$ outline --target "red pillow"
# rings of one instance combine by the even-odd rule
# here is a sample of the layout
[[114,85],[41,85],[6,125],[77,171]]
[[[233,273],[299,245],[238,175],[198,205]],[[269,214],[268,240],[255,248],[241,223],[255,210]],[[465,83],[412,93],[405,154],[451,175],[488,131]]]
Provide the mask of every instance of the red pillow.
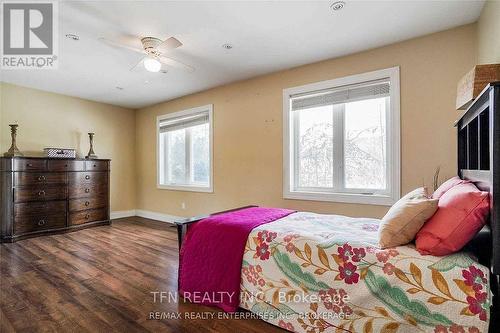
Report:
[[441,256],[453,253],[459,250],[469,242],[484,225],[489,212],[489,193],[478,190],[472,183],[462,183],[454,186],[445,192],[439,200],[437,212],[428,220],[416,235],[416,245],[417,249],[420,253]]
[[446,192],[455,186],[458,185],[466,183],[470,183],[470,181],[464,180],[456,176],[449,179],[439,186],[439,188],[432,194],[432,198],[434,199],[438,199]]

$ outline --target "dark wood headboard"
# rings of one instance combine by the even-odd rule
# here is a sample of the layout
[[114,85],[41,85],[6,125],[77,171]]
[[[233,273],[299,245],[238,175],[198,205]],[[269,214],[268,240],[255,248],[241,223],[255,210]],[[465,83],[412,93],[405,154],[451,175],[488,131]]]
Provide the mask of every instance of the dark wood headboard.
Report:
[[490,214],[488,223],[468,246],[477,256],[480,262],[491,269],[491,288],[494,295],[491,323],[490,327],[498,327],[492,325],[500,325],[500,291],[499,287],[500,267],[500,81],[488,85],[481,93],[456,124],[458,135],[458,174],[461,178],[473,181],[478,188],[490,193]]

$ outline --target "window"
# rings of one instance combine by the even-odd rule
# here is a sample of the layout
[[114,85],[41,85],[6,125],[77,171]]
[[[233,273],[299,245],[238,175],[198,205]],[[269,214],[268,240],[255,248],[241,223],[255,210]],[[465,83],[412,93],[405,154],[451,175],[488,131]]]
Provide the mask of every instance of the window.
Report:
[[201,107],[160,116],[157,119],[158,163],[158,187],[166,189],[208,192],[213,192],[212,179],[212,104]]
[[399,67],[387,69],[293,88],[284,90],[284,198],[297,199],[390,205],[399,199],[400,190],[399,93]]

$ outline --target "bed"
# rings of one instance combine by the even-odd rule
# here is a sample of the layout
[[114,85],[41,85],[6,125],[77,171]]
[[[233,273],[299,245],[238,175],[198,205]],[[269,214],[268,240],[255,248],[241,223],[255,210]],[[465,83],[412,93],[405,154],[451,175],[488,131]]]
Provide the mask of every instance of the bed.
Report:
[[[242,292],[241,307],[263,316],[269,322],[295,332],[334,332],[338,329],[353,332],[402,332],[446,330],[453,325],[471,332],[486,332],[488,325],[489,307],[480,308],[490,296],[488,285],[488,268],[476,262],[469,254],[462,252],[446,257],[421,256],[412,244],[383,250],[377,248],[377,238],[378,220],[299,212],[279,220],[255,228],[249,236],[243,258],[241,288]],[[474,299],[474,287],[484,291],[485,299]],[[479,277],[477,284],[471,283],[471,276]],[[264,246],[266,252],[259,251]]]
[[[240,276],[240,307],[259,315],[264,320],[290,331],[305,332],[484,332],[500,328],[499,317],[498,285],[500,270],[500,206],[494,198],[500,198],[500,155],[492,153],[500,148],[500,117],[494,113],[500,109],[500,83],[493,83],[486,88],[457,123],[458,141],[458,173],[460,177],[473,181],[477,187],[490,193],[491,211],[489,222],[464,250],[449,256],[439,257],[420,255],[412,244],[381,250],[376,247],[379,220],[300,212],[296,212],[252,229],[247,238],[244,247]],[[178,221],[179,247],[186,234],[188,225],[205,219],[206,215]]]

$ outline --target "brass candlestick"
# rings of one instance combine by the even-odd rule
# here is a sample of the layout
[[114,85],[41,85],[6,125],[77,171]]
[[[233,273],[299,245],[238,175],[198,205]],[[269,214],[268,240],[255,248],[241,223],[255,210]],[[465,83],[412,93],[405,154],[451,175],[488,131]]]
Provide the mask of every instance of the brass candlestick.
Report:
[[85,158],[88,159],[96,159],[97,157],[98,156],[94,153],[93,146],[93,141],[94,133],[88,133],[89,137],[90,144],[90,148],[88,154]]
[[19,126],[16,124],[10,124],[11,131],[11,135],[12,141],[11,146],[7,152],[5,153],[4,154],[5,157],[10,157],[23,156],[23,155],[19,150],[16,145],[17,127]]

